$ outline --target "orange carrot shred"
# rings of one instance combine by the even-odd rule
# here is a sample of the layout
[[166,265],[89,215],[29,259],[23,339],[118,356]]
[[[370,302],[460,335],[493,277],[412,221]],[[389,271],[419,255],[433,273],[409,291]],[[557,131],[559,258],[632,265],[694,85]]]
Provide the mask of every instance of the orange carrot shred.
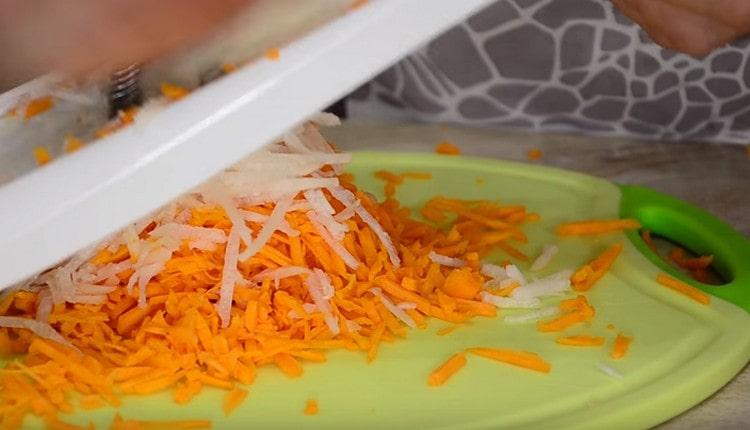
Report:
[[436,146],[435,151],[436,153],[444,155],[460,155],[461,153],[459,148],[453,144],[447,141],[443,141]]
[[318,401],[314,399],[307,399],[305,407],[303,411],[304,415],[308,415],[309,416],[313,415],[317,415],[319,411],[319,408]]
[[266,58],[272,61],[275,61],[280,59],[280,51],[278,47],[274,47],[269,49],[268,49],[265,54]]
[[618,220],[596,220],[576,222],[562,224],[557,227],[556,233],[561,236],[591,235],[604,234],[624,230],[637,229],[641,227],[641,223],[634,219],[622,219]]
[[663,286],[678,292],[704,305],[708,305],[710,302],[710,297],[698,289],[672,277],[662,273],[659,273],[656,278],[657,282]]
[[161,84],[160,89],[163,96],[171,100],[175,101],[179,100],[183,98],[189,94],[189,90],[185,88],[165,82]]
[[657,252],[657,248],[651,236],[651,231],[647,229],[645,229],[641,231],[641,237],[644,242],[652,251]]
[[442,385],[462,368],[466,365],[467,361],[464,353],[457,353],[443,363],[428,376],[428,385],[433,387]]
[[626,336],[620,333],[616,336],[614,343],[613,348],[610,355],[612,359],[620,359],[624,357],[627,353],[630,346],[634,338]]
[[587,264],[577,270],[571,277],[572,288],[577,291],[587,291],[593,287],[595,283],[603,277],[609,270],[623,249],[623,244],[617,243],[606,250],[600,255]]
[[64,152],[68,154],[73,153],[81,149],[84,145],[83,141],[73,136],[66,136],[64,148]]
[[572,346],[600,346],[604,344],[605,340],[603,337],[597,336],[589,336],[581,335],[579,336],[573,336],[561,337],[556,339],[556,343],[563,345]]
[[549,373],[551,369],[551,365],[535,353],[531,352],[502,349],[480,347],[468,348],[467,352],[486,358],[524,368],[544,373]]
[[222,406],[222,410],[226,416],[230,415],[234,410],[242,404],[248,395],[248,391],[244,389],[238,388],[234,388],[226,394]]
[[527,158],[532,161],[540,160],[543,154],[541,150],[537,148],[536,148],[529,150],[527,153]]
[[52,157],[47,149],[43,147],[36,147],[33,151],[38,166],[42,166],[48,163],[52,160]]
[[28,120],[33,117],[45,112],[52,108],[54,105],[54,99],[50,96],[46,96],[31,100],[26,106],[24,113],[24,119]]

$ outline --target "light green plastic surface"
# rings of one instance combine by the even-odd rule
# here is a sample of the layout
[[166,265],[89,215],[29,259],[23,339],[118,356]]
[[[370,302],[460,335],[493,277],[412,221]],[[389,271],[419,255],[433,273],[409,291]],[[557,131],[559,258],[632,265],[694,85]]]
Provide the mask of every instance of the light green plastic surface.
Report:
[[[589,260],[614,241],[624,241],[625,249],[609,274],[587,295],[598,313],[590,326],[571,328],[566,334],[605,335],[608,344],[602,348],[578,348],[556,345],[555,334],[539,334],[534,325],[508,326],[499,318],[481,318],[441,338],[434,333],[447,324],[434,320],[425,331],[412,331],[408,339],[383,347],[377,360],[368,365],[363,354],[336,350],[325,364],[306,364],[304,377],[292,381],[273,368],[261,368],[248,400],[229,419],[221,416],[221,392],[207,392],[185,408],[174,405],[167,394],[142,398],[127,398],[119,412],[125,417],[145,419],[212,419],[216,428],[420,429],[559,428],[595,429],[646,428],[667,420],[701,401],[729,381],[750,359],[750,316],[738,307],[715,297],[706,307],[655,284],[654,278],[659,269],[640,254],[623,233],[589,238],[557,238],[552,231],[559,222],[593,218],[618,218],[620,202],[620,189],[607,181],[568,172],[521,164],[447,156],[362,153],[356,155],[350,169],[361,187],[379,196],[383,185],[372,178],[371,172],[380,168],[395,171],[430,171],[434,178],[428,181],[408,180],[399,190],[400,201],[416,207],[435,194],[468,199],[490,199],[509,204],[520,203],[542,216],[542,222],[528,224],[529,244],[521,247],[528,255],[536,255],[544,244],[557,243],[561,252],[539,276],[566,268],[574,268]],[[431,388],[425,383],[428,373],[456,351],[474,346],[511,348],[534,351],[553,364],[548,376],[471,356],[468,365],[443,387]],[[635,338],[627,357],[615,362],[608,358],[612,340],[619,330]],[[104,410],[62,418],[85,425],[89,420],[106,429],[114,411]],[[321,412],[314,417],[301,414],[308,398],[318,399]],[[623,380],[612,379],[596,368],[603,361],[623,373]],[[508,258],[497,253],[497,261]],[[606,329],[612,323],[617,330]]]

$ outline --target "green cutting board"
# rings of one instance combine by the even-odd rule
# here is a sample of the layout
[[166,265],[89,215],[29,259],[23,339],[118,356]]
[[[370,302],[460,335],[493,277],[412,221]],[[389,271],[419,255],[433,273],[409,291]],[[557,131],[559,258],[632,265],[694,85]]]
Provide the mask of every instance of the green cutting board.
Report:
[[[432,172],[432,180],[408,180],[397,192],[403,204],[417,208],[435,194],[467,199],[489,199],[508,204],[523,204],[543,218],[525,228],[531,241],[522,250],[535,256],[544,244],[557,243],[561,251],[541,275],[582,265],[615,241],[625,241],[625,249],[611,270],[587,296],[598,312],[591,326],[570,328],[565,334],[604,335],[609,341],[603,348],[579,348],[556,345],[555,334],[540,334],[533,325],[504,325],[502,317],[513,312],[504,310],[499,318],[480,318],[442,338],[434,333],[448,324],[433,320],[426,330],[412,330],[408,339],[384,346],[375,362],[367,365],[364,354],[335,350],[327,363],[306,365],[304,377],[292,381],[272,367],[261,369],[245,403],[228,418],[221,415],[222,392],[207,391],[186,407],[175,406],[168,394],[126,399],[119,412],[126,418],[153,419],[212,419],[216,428],[320,428],[335,429],[384,428],[388,429],[449,428],[481,429],[496,428],[647,428],[669,419],[703,400],[728,382],[750,359],[750,276],[743,264],[750,262],[750,243],[727,226],[702,211],[643,188],[621,187],[600,179],[556,169],[514,163],[421,154],[358,153],[350,167],[359,186],[379,196],[383,185],[372,177],[373,170]],[[620,233],[584,238],[558,238],[553,228],[561,222],[594,218],[611,219],[621,216],[637,216],[645,226],[694,250],[716,255],[716,268],[732,282],[721,287],[697,286],[715,296],[709,306],[700,305],[654,282],[657,273],[669,269],[641,243],[636,234],[628,238]],[[552,364],[551,374],[542,374],[470,356],[468,365],[445,385],[434,389],[426,385],[427,374],[453,353],[472,346],[511,348],[537,352]],[[635,338],[626,358],[612,362],[608,357],[613,337],[621,331]],[[106,429],[115,411],[108,409],[62,418],[83,425],[91,421]],[[306,417],[302,412],[308,398],[318,399],[320,414]],[[606,375],[596,367],[604,361],[624,374],[621,380]],[[507,259],[506,255],[496,254],[497,261]]]

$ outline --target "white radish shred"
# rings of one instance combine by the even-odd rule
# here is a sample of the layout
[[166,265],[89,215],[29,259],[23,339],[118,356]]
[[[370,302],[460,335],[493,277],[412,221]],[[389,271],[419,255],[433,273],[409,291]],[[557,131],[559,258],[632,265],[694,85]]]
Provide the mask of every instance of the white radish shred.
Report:
[[291,199],[284,199],[277,203],[268,219],[259,232],[255,239],[239,256],[239,260],[243,262],[246,261],[262,249],[275,232],[281,225],[291,203]]
[[239,234],[238,229],[233,226],[229,234],[225,253],[219,299],[216,305],[217,312],[221,321],[221,326],[225,328],[229,325],[231,317],[231,307],[235,285],[241,276],[237,269],[237,265],[239,257]]
[[464,260],[443,255],[437,253],[431,250],[428,256],[430,260],[435,263],[443,266],[452,267],[462,267],[466,264]]
[[314,269],[313,274],[312,274],[306,278],[305,284],[317,310],[323,314],[324,321],[333,335],[336,335],[340,333],[340,329],[337,318],[332,313],[329,301],[324,298],[323,288],[322,287],[317,273],[321,269]]
[[45,339],[53,341],[80,352],[78,349],[47,323],[28,318],[9,316],[0,316],[0,327],[3,327],[19,329],[26,329],[31,331],[38,336]]
[[505,268],[498,265],[487,263],[483,263],[481,266],[480,273],[485,276],[487,276],[495,280],[500,281],[507,278],[507,274]]
[[346,249],[342,243],[334,239],[324,225],[317,220],[316,214],[312,212],[308,212],[307,215],[308,218],[315,228],[317,232],[326,243],[343,261],[349,269],[356,270],[359,266],[359,261]]
[[524,276],[518,268],[514,264],[510,264],[505,267],[507,277],[515,281],[520,285],[526,285],[526,280]]
[[485,291],[480,293],[481,300],[485,303],[492,304],[499,308],[536,308],[540,307],[541,303],[537,298],[522,300],[506,297],[497,296]]
[[508,324],[523,324],[536,322],[542,319],[553,317],[560,313],[560,309],[556,306],[549,306],[547,307],[530,311],[523,314],[515,315],[506,315],[504,318],[504,322]]
[[553,244],[545,245],[540,255],[535,259],[530,268],[531,271],[538,271],[543,269],[548,266],[551,261],[555,255],[559,252],[559,247]]
[[385,296],[380,288],[375,287],[368,290],[374,295],[378,297],[389,312],[390,312],[397,318],[403,322],[403,323],[412,328],[416,328],[416,323],[403,309],[396,305]]
[[599,370],[603,372],[605,374],[615,379],[623,379],[623,374],[619,371],[606,363],[600,362],[597,366]]
[[524,300],[558,295],[566,292],[570,290],[570,277],[572,274],[572,270],[563,270],[547,277],[521,286],[515,289],[511,292],[510,297],[519,300]]
[[262,281],[268,279],[282,279],[295,276],[304,275],[310,274],[312,272],[308,269],[300,266],[288,266],[272,269],[267,269],[253,276],[250,280],[257,281]]

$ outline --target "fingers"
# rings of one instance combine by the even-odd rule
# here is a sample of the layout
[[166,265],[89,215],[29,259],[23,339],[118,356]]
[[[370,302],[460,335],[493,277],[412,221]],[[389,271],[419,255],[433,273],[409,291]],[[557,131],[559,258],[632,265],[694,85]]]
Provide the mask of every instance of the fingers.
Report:
[[708,17],[738,30],[743,29],[750,29],[750,3],[746,0],[661,0],[675,7],[703,16]]
[[655,42],[669,49],[677,50],[698,57],[706,55],[715,49],[735,39],[745,32],[708,16],[702,15],[672,4],[670,0],[613,0],[614,4],[627,16],[639,24]]

